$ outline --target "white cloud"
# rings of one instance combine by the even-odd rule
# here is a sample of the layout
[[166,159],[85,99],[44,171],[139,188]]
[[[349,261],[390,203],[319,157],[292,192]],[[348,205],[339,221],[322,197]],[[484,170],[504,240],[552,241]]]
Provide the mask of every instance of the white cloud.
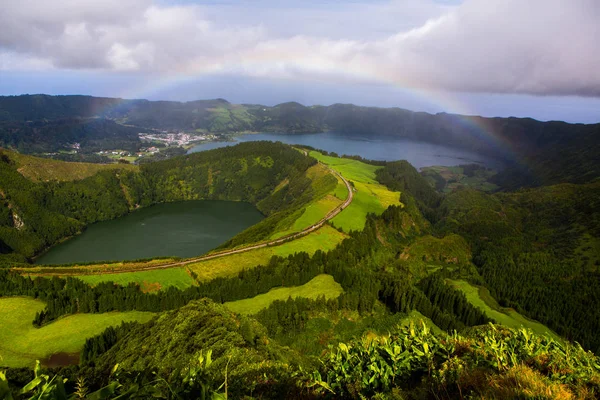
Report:
[[600,96],[600,54],[597,41],[600,35],[600,2],[593,0],[468,0],[455,7],[424,0],[399,0],[377,3],[352,3],[344,7],[305,5],[285,7],[265,4],[215,5],[211,6],[156,4],[148,0],[91,2],[72,0],[59,2],[24,0],[13,3],[0,14],[0,68],[10,69],[49,65],[59,68],[72,68],[161,72],[171,74],[229,73],[271,78],[382,81],[432,90]]

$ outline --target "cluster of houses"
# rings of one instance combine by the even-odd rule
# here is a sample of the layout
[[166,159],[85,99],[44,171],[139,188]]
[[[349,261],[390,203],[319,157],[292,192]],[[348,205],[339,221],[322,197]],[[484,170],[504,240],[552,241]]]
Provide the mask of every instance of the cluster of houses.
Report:
[[100,151],[96,154],[110,156],[110,155],[123,156],[127,156],[125,157],[132,156],[132,153],[127,151],[111,150],[108,150],[104,151]]
[[208,134],[198,134],[182,132],[172,132],[164,131],[160,133],[138,133],[138,137],[142,140],[147,141],[157,141],[162,142],[169,146],[183,146],[188,145],[194,142],[209,140],[214,140],[216,136]]

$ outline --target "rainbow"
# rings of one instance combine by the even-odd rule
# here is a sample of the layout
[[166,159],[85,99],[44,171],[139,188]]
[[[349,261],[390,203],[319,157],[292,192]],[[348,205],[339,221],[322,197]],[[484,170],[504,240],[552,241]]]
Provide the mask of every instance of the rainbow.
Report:
[[451,111],[453,117],[479,139],[504,153],[514,162],[522,163],[517,156],[518,152],[513,147],[511,143],[488,127],[484,119],[475,117],[473,112],[461,101],[450,93],[438,91],[426,88],[417,88],[410,82],[403,81],[389,73],[383,72],[371,67],[349,69],[341,68],[327,60],[307,60],[291,54],[283,54],[273,53],[266,56],[258,56],[244,57],[243,61],[225,59],[218,63],[206,64],[199,62],[192,62],[172,72],[156,76],[156,79],[149,79],[142,85],[127,89],[118,96],[127,99],[140,99],[159,96],[161,92],[192,83],[201,78],[213,76],[223,76],[229,73],[248,74],[244,71],[267,71],[277,66],[284,67],[290,65],[296,69],[332,77],[334,71],[350,81],[369,82],[382,85],[389,85],[401,89],[417,99],[433,105],[442,110]]

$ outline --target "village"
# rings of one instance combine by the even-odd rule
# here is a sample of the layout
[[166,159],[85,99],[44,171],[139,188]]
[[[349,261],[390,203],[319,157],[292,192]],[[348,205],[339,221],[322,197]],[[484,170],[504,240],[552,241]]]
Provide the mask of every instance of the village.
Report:
[[183,147],[188,146],[195,142],[216,140],[216,135],[210,134],[203,134],[180,132],[173,132],[163,131],[160,133],[139,133],[138,136],[142,141],[153,142],[161,142],[169,146],[176,146]]

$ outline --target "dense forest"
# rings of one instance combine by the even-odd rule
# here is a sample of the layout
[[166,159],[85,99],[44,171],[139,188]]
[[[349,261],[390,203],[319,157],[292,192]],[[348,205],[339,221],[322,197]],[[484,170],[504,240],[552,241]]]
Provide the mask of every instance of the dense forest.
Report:
[[87,153],[104,148],[106,143],[98,136],[111,137],[113,142],[125,149],[139,148],[139,140],[130,134],[146,129],[197,131],[218,133],[255,132],[295,133],[335,132],[363,137],[403,138],[452,146],[488,155],[504,161],[509,167],[495,178],[497,184],[508,189],[564,183],[585,183],[600,178],[600,163],[596,155],[600,152],[600,125],[569,124],[557,121],[542,122],[527,118],[490,118],[444,114],[431,114],[396,108],[389,109],[340,104],[307,107],[293,102],[280,104],[272,107],[260,105],[235,105],[221,99],[185,102],[134,100],[80,96],[23,95],[0,97],[0,144],[29,152],[42,152],[67,146],[77,139]]
[[[325,175],[316,186],[304,173],[317,162],[286,145],[268,142],[251,142],[238,146],[225,148],[143,165],[136,170],[105,170],[83,180],[34,182],[20,174],[8,151],[0,160],[1,201],[0,206],[0,250],[5,254],[15,253],[7,259],[14,260],[15,254],[30,257],[62,239],[75,234],[91,223],[121,216],[136,208],[164,202],[206,199],[242,201],[254,204],[267,218],[230,241],[227,245],[234,245],[262,239],[273,233],[276,226],[290,214],[300,209],[316,196],[322,195],[338,182],[333,176]],[[283,181],[288,182],[278,190],[273,190]]]

